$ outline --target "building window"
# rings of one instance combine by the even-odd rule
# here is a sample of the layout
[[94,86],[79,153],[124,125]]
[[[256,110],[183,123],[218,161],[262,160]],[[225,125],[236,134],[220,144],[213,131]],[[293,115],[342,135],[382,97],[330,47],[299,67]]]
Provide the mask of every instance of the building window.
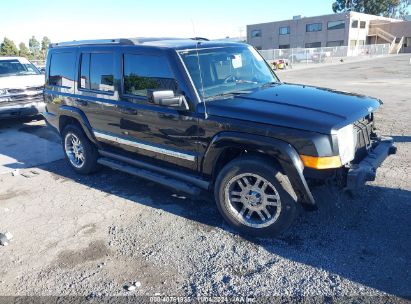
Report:
[[307,43],[305,44],[305,48],[317,48],[321,47],[321,42],[314,42],[312,43]]
[[253,38],[257,37],[261,37],[261,30],[254,30],[252,31],[251,32],[251,37]]
[[411,47],[411,37],[406,37],[404,40],[404,47]]
[[360,27],[361,29],[365,29],[366,27],[366,21],[360,21]]
[[290,44],[285,44],[287,45],[279,45],[279,49],[289,49],[290,48]]
[[363,40],[359,40],[358,43],[359,46],[364,46],[365,45],[365,41]]
[[344,40],[340,40],[336,41],[328,41],[326,44],[327,47],[336,47],[343,46],[344,44]]
[[147,90],[171,90],[174,92],[178,92],[178,86],[170,67],[167,59],[162,56],[150,56],[146,55],[124,54],[124,89],[126,94],[128,94],[147,97]]
[[279,30],[279,35],[286,35],[290,34],[290,27],[288,26],[284,27],[280,27]]
[[322,24],[320,23],[315,23],[311,24],[307,24],[306,27],[306,32],[313,32],[322,31]]
[[353,20],[351,26],[353,28],[358,28],[358,20]]
[[49,85],[63,87],[68,88],[72,88],[73,86],[75,70],[75,57],[74,53],[70,52],[64,52],[60,53],[53,53],[51,57],[50,69],[49,74]]
[[114,67],[114,59],[112,53],[83,53],[82,57],[80,75],[80,87],[85,89],[101,91],[110,92],[114,92],[114,77],[113,73]]
[[327,29],[330,30],[344,29],[345,27],[345,22],[344,20],[340,20],[338,21],[332,21],[328,22]]
[[350,47],[356,47],[357,45],[357,40],[350,40]]

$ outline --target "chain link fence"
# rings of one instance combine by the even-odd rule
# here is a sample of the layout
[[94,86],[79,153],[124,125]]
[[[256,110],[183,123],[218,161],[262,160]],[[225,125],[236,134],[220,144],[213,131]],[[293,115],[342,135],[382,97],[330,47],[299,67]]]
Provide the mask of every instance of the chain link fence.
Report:
[[380,56],[384,56],[389,54],[390,46],[389,44],[377,44],[373,45],[368,45],[352,47],[343,46],[333,47],[309,48],[276,49],[264,50],[259,50],[260,54],[271,64],[276,63],[281,60],[285,63],[285,67],[290,67],[305,64],[337,63],[343,61],[354,61],[366,58]]

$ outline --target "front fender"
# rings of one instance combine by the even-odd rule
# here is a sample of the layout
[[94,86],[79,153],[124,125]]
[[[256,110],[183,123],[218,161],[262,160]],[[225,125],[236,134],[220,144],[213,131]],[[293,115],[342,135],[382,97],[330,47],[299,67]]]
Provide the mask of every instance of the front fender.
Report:
[[304,167],[300,158],[296,150],[291,145],[284,141],[272,138],[244,133],[234,132],[221,132],[214,137],[207,149],[204,156],[202,164],[202,170],[203,174],[211,176],[215,174],[214,169],[221,154],[228,148],[235,148],[243,150],[262,153],[274,158],[279,162],[285,173],[288,177],[297,195],[299,201],[305,205],[312,208],[316,206],[315,201],[303,174]]

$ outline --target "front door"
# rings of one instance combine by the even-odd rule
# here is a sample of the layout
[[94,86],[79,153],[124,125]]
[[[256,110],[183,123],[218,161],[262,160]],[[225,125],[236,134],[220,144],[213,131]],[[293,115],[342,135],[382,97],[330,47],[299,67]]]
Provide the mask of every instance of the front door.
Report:
[[174,165],[182,166],[191,170],[197,170],[197,153],[198,119],[193,110],[183,110],[157,105],[149,101],[147,94],[148,90],[170,90],[177,94],[184,94],[170,66],[168,57],[164,54],[160,53],[154,55],[141,52],[124,52],[123,57],[123,83],[118,106],[121,114],[120,125],[122,136],[121,140],[122,148],[148,158],[146,160],[156,160]]

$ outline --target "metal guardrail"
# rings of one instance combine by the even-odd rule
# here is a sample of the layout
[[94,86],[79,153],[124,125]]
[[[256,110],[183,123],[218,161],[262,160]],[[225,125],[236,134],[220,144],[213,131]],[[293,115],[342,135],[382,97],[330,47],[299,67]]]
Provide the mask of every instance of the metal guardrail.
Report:
[[319,63],[328,63],[337,62],[343,60],[354,60],[361,57],[368,57],[389,55],[390,49],[390,44],[377,44],[373,45],[367,45],[351,47],[344,46],[334,47],[308,48],[277,49],[263,50],[259,50],[260,54],[270,63],[280,60],[284,60],[285,62],[293,65],[296,64]]

